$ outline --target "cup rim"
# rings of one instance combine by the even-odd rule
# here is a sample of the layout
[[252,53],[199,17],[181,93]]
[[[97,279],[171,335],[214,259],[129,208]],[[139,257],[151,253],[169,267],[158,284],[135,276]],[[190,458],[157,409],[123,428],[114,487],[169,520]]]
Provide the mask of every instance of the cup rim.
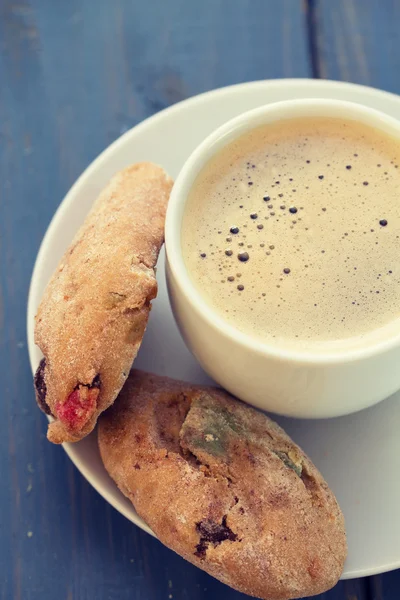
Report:
[[[378,110],[351,101],[308,98],[274,102],[245,112],[231,119],[208,135],[187,158],[175,181],[168,204],[165,225],[165,243],[167,264],[177,283],[180,291],[185,297],[190,306],[212,327],[230,339],[235,344],[239,344],[262,355],[288,361],[307,364],[314,363],[324,365],[356,361],[380,355],[400,345],[400,332],[393,337],[370,343],[364,347],[325,350],[323,341],[320,345],[321,350],[289,349],[254,338],[227,322],[215,311],[198,290],[191,278],[185,264],[181,247],[181,225],[188,194],[198,174],[214,154],[227,144],[246,132],[262,124],[304,116],[313,116],[340,117],[366,124],[384,131],[400,140],[400,121]],[[314,114],[314,109],[321,114]]]

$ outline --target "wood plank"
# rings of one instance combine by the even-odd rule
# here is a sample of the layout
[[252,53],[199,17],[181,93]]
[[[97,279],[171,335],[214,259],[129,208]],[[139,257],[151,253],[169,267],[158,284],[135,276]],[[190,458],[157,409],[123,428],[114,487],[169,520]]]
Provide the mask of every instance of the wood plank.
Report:
[[370,580],[370,594],[369,596],[370,600],[398,600],[399,596],[400,582],[400,571],[398,570],[383,575],[371,577]]
[[45,439],[46,421],[35,408],[25,340],[25,308],[30,276],[37,249],[51,216],[71,184],[92,159],[123,132],[156,111],[189,96],[219,86],[255,79],[309,75],[303,16],[299,0],[205,0],[196,3],[183,0],[149,0],[145,2],[93,0],[1,0],[0,5],[0,343],[0,379],[2,383],[3,425],[0,441],[0,471],[2,478],[0,517],[2,548],[0,555],[0,598],[53,600],[54,596],[70,599],[192,599],[208,597],[235,598],[240,597],[185,562],[125,520],[100,498],[69,462],[62,449],[49,445]]
[[336,79],[373,86],[396,93],[400,93],[400,38],[398,34],[398,25],[400,21],[400,3],[393,0],[334,0],[313,0],[315,16],[317,59],[316,63],[319,75],[321,78]]
[[[398,34],[398,24],[400,20],[400,3],[390,0],[384,2],[376,0],[313,0],[313,17],[315,37],[315,51],[314,62],[319,76],[325,78],[343,80],[372,86],[396,93],[400,93],[400,38]],[[399,598],[400,570],[368,579],[368,597],[372,600],[394,600]]]

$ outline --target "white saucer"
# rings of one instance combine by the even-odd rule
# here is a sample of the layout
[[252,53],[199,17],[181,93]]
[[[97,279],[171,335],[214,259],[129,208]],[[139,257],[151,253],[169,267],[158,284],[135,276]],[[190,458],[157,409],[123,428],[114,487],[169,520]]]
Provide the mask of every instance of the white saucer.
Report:
[[[33,273],[28,304],[28,340],[32,371],[36,369],[41,356],[33,341],[33,322],[36,309],[46,283],[98,193],[117,170],[132,162],[150,160],[160,164],[174,177],[189,154],[199,142],[215,128],[243,111],[268,103],[286,99],[312,97],[343,99],[361,103],[381,110],[400,119],[400,97],[362,86],[336,82],[298,79],[248,83],[221,89],[189,99],[159,113],[126,133],[99,156],[75,183],[58,209],[48,229],[40,249]],[[399,515],[400,493],[400,393],[395,396],[372,408],[350,416],[325,421],[298,421],[281,418],[277,419],[310,456],[326,478],[336,495],[345,515],[348,533],[349,553],[343,578],[366,576],[400,567],[400,520]],[[154,303],[148,329],[135,366],[154,372],[195,382],[209,381],[181,340],[170,309],[164,278],[164,257],[162,253],[158,264],[159,295]],[[65,444],[64,448],[75,465],[102,496],[130,520],[145,530],[151,532],[105,472],[98,452],[95,434],[76,445]]]

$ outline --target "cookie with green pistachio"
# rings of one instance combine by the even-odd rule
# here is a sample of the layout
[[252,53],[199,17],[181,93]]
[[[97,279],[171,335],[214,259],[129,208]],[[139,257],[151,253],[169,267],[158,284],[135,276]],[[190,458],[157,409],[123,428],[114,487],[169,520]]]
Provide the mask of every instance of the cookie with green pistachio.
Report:
[[250,595],[271,600],[295,598],[321,593],[334,585],[341,575],[347,550],[343,516],[332,492],[312,462],[278,425],[262,413],[242,403],[220,389],[198,386],[133,370],[116,403],[100,417],[98,435],[101,456],[107,471],[161,541],[186,559],[232,587]]

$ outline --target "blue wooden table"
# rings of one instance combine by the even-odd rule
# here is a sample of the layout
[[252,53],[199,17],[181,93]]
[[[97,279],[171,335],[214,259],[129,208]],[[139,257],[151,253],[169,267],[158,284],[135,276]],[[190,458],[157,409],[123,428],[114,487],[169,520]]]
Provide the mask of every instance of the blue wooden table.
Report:
[[[400,0],[0,0],[0,372],[2,411],[0,430],[0,596],[2,600],[125,600],[244,599],[182,559],[130,523],[107,504],[76,471],[61,448],[50,445],[45,438],[46,422],[35,406],[26,346],[25,313],[29,280],[39,243],[60,200],[83,169],[111,142],[139,121],[181,99],[216,87],[256,79],[288,77],[322,77],[363,83],[400,93]],[[320,597],[326,600],[398,600],[400,596],[400,571],[384,575],[339,583],[334,590]]]

